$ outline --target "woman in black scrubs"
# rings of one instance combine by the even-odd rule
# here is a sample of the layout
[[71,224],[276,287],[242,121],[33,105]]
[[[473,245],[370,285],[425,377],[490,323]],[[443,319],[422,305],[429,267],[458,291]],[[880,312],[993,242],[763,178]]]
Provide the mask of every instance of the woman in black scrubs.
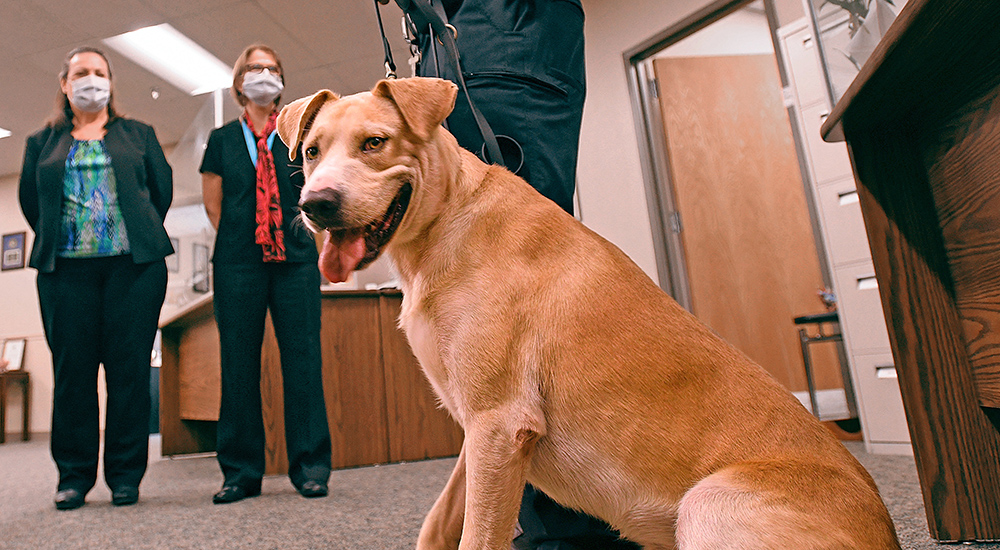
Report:
[[217,432],[217,455],[224,477],[223,488],[212,497],[216,504],[230,503],[260,494],[265,464],[265,441],[260,387],[261,355],[266,313],[270,312],[280,352],[283,383],[285,429],[290,481],[306,498],[327,496],[331,462],[331,444],[322,384],[320,338],[320,279],[315,241],[301,223],[293,223],[298,213],[299,192],[304,182],[300,167],[288,165],[288,149],[273,131],[285,75],[276,52],[263,44],[247,47],[234,65],[233,97],[245,109],[239,118],[211,132],[201,167],[204,202],[209,219],[218,231],[213,255],[214,309],[220,335],[221,367],[221,406]]

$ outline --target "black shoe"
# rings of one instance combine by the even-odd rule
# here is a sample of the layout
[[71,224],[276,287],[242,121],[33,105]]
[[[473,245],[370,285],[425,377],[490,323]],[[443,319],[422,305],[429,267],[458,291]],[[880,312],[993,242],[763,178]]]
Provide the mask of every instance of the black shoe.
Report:
[[305,482],[298,490],[301,495],[306,498],[311,498],[324,497],[328,495],[328,488],[326,483],[312,480]]
[[235,485],[224,485],[220,491],[213,496],[213,503],[218,504],[223,504],[235,502],[248,498],[260,495],[260,487],[246,487]]
[[123,506],[135,504],[138,500],[139,496],[139,491],[137,487],[129,486],[123,486],[113,490],[112,495],[112,504],[116,506]]
[[57,492],[54,502],[57,509],[60,510],[67,510],[76,509],[82,506],[85,502],[85,494],[82,493],[74,489],[65,489]]

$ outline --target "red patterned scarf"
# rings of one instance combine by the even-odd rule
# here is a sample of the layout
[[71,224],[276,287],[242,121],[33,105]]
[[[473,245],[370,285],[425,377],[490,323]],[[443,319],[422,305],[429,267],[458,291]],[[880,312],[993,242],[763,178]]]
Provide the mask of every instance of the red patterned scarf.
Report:
[[286,261],[286,257],[282,226],[283,218],[273,156],[267,145],[268,137],[275,129],[277,112],[272,112],[262,132],[257,133],[249,116],[244,115],[244,119],[257,141],[256,186],[256,224],[255,241],[263,247],[263,261],[268,262]]

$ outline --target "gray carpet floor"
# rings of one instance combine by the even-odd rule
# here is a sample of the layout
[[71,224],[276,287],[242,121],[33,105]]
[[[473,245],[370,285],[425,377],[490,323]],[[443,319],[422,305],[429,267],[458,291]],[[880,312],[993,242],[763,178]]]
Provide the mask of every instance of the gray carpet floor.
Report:
[[[412,549],[423,518],[446,481],[455,459],[443,459],[334,471],[328,498],[308,500],[299,496],[285,476],[264,479],[262,496],[229,505],[213,505],[210,498],[223,481],[214,456],[159,459],[157,438],[152,439],[153,458],[141,489],[141,501],[135,506],[119,508],[110,505],[110,494],[102,481],[88,496],[86,506],[74,511],[56,511],[52,502],[57,477],[44,437],[27,442],[11,441],[0,446],[0,548],[7,549],[336,549],[341,550]],[[866,454],[861,443],[846,444],[872,474],[880,488],[906,550],[965,548],[1000,550],[1000,544],[938,545],[929,536],[913,459],[909,457]]]

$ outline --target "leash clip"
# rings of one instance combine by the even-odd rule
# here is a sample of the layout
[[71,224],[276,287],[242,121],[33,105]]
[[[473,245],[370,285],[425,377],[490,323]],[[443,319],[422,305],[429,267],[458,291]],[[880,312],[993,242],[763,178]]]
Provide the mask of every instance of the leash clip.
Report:
[[415,45],[419,45],[419,40],[417,28],[407,12],[401,18],[401,24],[403,37],[406,42],[412,46]]
[[416,26],[408,13],[404,13],[401,19],[402,34],[405,42],[409,45],[410,57],[408,61],[411,71],[411,76],[417,76],[418,68],[422,59],[422,55],[420,51],[418,32]]

